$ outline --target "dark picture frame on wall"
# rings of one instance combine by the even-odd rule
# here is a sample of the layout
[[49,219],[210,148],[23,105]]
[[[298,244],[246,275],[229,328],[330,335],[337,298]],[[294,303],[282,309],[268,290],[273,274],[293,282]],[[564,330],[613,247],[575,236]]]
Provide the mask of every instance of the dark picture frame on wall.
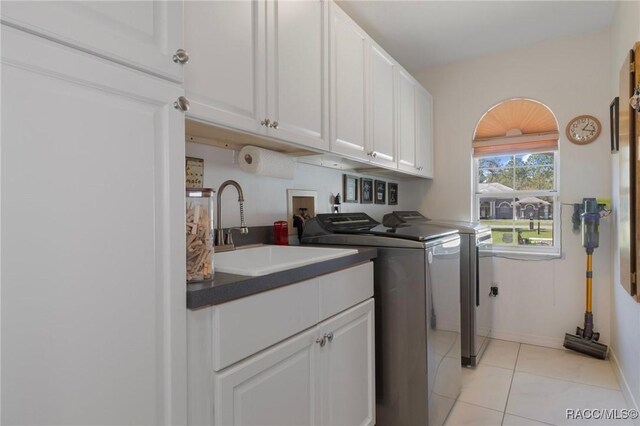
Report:
[[374,184],[373,179],[369,178],[360,178],[360,187],[361,193],[360,202],[363,204],[369,204],[373,203],[374,195]]
[[355,176],[344,174],[343,177],[343,202],[348,203],[358,203],[358,183],[359,179]]
[[386,181],[375,180],[374,189],[375,187],[375,199],[374,197],[375,204],[386,204]]
[[619,150],[619,97],[615,97],[610,105],[610,136],[611,152],[616,154]]
[[388,204],[391,205],[397,205],[398,203],[398,184],[396,183],[389,182],[388,185]]

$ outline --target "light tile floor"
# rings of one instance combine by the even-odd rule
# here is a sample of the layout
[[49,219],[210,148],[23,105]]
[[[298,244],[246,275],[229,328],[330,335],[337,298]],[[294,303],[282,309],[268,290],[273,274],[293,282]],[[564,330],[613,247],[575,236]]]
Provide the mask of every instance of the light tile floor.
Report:
[[502,425],[506,426],[525,425],[604,425],[633,424],[632,420],[568,420],[566,409],[627,409],[626,404],[611,363],[593,358],[568,350],[548,348],[498,340],[491,340],[478,366],[474,368],[463,368],[461,393],[446,422],[445,426],[460,426],[464,425],[483,426]]

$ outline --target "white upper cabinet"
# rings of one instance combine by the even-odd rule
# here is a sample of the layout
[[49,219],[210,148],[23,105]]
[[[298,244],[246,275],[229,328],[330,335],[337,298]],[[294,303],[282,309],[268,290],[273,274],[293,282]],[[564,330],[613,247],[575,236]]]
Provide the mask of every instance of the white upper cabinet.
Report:
[[232,128],[257,133],[266,133],[266,127],[260,124],[265,117],[265,3],[261,1],[188,1],[184,3],[185,15],[185,49],[189,52],[190,60],[185,70],[185,86],[187,97],[192,105],[187,116]]
[[291,1],[191,1],[185,2],[185,45],[191,59],[185,71],[185,88],[192,107],[187,115],[195,119],[264,136],[269,136],[313,148],[327,150],[329,146],[328,129],[328,84],[326,52],[327,28],[327,4],[319,0],[299,2]]
[[424,177],[433,178],[434,171],[433,166],[433,102],[430,93],[417,84],[416,89],[416,164],[419,175]]
[[2,22],[115,61],[181,83],[183,66],[179,61],[174,62],[173,58],[178,49],[184,48],[182,36],[182,2],[176,1],[3,1],[1,11]]
[[[430,96],[397,62],[382,49],[334,2],[321,0],[301,1],[275,0],[185,1],[185,47],[191,59],[185,69],[185,89],[192,108],[186,114],[192,119],[282,141],[423,177],[431,177],[431,126],[431,111]],[[429,100],[417,100],[425,95]]]
[[369,45],[369,36],[347,15],[333,1],[330,5],[330,58],[331,118],[331,151],[355,158],[362,159],[368,159],[366,150],[368,133],[367,104],[367,61]]
[[311,1],[267,1],[267,97],[267,116],[271,122],[267,132],[271,136],[325,150],[329,150],[328,123],[328,71],[326,54],[328,3],[318,0]]
[[391,57],[372,41],[370,45],[370,79],[371,85],[370,94],[371,122],[370,143],[367,152],[372,162],[391,167],[397,167],[396,146],[396,140],[397,134],[395,125],[396,119],[395,74],[396,63]]
[[22,31],[2,26],[2,188],[2,262],[2,424],[186,424],[186,342],[184,203],[184,114],[174,108],[174,101],[184,93],[180,86]]
[[398,151],[398,165],[399,169],[412,173],[417,173],[416,158],[416,84],[411,76],[403,69],[399,69],[397,74],[398,94]]

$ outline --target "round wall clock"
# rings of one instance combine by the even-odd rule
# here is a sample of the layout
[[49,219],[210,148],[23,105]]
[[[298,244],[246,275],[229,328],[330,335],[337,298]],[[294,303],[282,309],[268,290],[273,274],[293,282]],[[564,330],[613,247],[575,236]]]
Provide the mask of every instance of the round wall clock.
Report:
[[601,131],[601,123],[596,117],[589,115],[581,115],[570,120],[566,127],[566,133],[567,137],[572,143],[582,145],[590,143],[597,139]]

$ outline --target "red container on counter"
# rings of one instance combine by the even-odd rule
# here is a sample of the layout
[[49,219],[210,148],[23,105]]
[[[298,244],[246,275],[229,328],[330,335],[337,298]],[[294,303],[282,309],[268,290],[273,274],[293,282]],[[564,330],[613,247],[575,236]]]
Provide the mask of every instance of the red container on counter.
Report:
[[288,225],[287,221],[275,221],[274,224],[274,244],[279,245],[288,245]]

